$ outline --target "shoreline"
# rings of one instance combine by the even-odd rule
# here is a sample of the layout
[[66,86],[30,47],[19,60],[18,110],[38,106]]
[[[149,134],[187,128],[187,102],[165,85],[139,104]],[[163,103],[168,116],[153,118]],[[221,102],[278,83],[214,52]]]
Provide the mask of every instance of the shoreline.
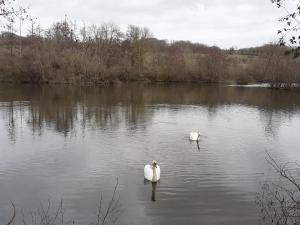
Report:
[[239,84],[233,81],[208,82],[204,81],[162,81],[140,80],[136,80],[122,81],[119,80],[115,81],[93,82],[38,82],[6,81],[0,81],[0,85],[26,85],[49,86],[77,86],[81,87],[98,86],[102,87],[119,86],[127,85],[131,84],[152,85],[162,85],[185,84],[192,84],[202,86],[223,86],[232,87],[253,88],[265,88],[275,90],[300,90],[300,83],[294,83],[289,86],[291,87],[285,87],[284,85],[277,87],[271,87],[271,83],[263,82],[256,82],[245,84]]

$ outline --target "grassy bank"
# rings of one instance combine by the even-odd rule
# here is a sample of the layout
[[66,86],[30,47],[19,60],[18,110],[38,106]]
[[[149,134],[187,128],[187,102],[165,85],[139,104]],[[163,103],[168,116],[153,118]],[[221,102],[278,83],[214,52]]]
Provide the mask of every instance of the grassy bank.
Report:
[[268,82],[273,88],[291,88],[294,83],[300,83],[300,64],[299,59],[294,59],[290,56],[285,54],[286,49],[273,45],[267,45],[256,48],[236,50],[232,49],[228,50],[183,41],[171,42],[155,39],[147,29],[134,26],[129,26],[126,33],[122,33],[115,24],[105,24],[82,28],[80,38],[76,36],[67,22],[60,22],[47,29],[42,34],[33,32],[28,37],[20,37],[8,32],[3,32],[0,41],[0,82],[40,83],[101,84],[137,81],[160,82],[199,82],[216,83],[225,82],[242,84]]

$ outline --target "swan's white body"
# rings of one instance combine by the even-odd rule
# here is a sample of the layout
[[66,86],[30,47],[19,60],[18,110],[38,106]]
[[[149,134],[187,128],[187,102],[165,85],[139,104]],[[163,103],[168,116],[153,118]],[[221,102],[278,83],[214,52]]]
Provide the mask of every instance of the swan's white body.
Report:
[[195,141],[199,140],[200,136],[200,133],[195,132],[191,132],[190,135],[190,139],[191,141]]
[[155,161],[155,163],[152,162],[150,166],[150,164],[145,165],[144,170],[144,178],[152,182],[156,182],[160,180],[160,168]]

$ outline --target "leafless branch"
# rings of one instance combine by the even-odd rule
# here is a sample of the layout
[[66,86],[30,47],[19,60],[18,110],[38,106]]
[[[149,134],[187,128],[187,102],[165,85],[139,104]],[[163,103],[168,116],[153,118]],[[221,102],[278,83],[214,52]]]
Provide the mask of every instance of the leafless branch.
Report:
[[12,224],[14,222],[16,215],[16,211],[15,206],[13,202],[11,202],[11,203],[13,210],[13,215],[9,222],[6,224],[8,225]]
[[[29,224],[26,220],[25,215],[21,210],[22,217],[21,224],[24,225],[56,225],[60,224],[62,225],[66,225],[70,224],[75,225],[75,220],[65,220],[64,216],[64,212],[63,201],[61,200],[57,208],[53,208],[52,203],[49,197],[45,206],[41,202],[39,208],[35,211],[30,213],[30,219],[31,217]],[[97,212],[96,223],[91,223],[97,225],[115,225],[118,219],[121,212],[119,202],[119,195],[117,195],[117,189],[119,184],[117,179],[116,185],[114,187],[112,196],[107,204],[107,208],[105,208],[104,203],[102,192],[100,198],[98,207],[97,208]],[[11,203],[13,208],[13,215],[9,222],[5,225],[11,225],[16,222],[16,211],[15,207],[13,203]]]
[[[263,185],[261,193],[260,192],[258,196],[257,203],[260,207],[261,219],[261,224],[274,225],[279,225],[300,224],[300,187],[299,183],[294,176],[292,172],[291,163],[279,164],[268,152],[267,154],[266,160],[274,169],[285,182],[278,183],[268,182]],[[296,168],[300,169],[298,162],[295,162]]]

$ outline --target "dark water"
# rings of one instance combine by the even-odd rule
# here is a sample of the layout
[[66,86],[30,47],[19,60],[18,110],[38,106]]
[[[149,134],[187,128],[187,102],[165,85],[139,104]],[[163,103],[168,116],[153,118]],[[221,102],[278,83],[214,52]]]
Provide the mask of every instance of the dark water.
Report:
[[[78,223],[90,224],[95,221],[98,201],[102,192],[105,204],[109,200],[118,177],[118,194],[120,198],[120,209],[122,213],[118,223],[132,225],[147,224],[257,224],[258,209],[255,203],[255,197],[263,182],[276,176],[265,159],[266,150],[276,159],[282,162],[300,159],[300,91],[274,91],[262,88],[221,87],[189,85],[137,85],[104,88],[100,87],[49,87],[0,85],[0,223],[3,224],[9,220],[11,214],[10,201],[14,202],[17,208],[17,217],[20,222],[21,208],[25,217],[50,198],[54,207],[63,199],[65,210],[65,217],[72,218]],[[143,182],[143,165],[156,158],[162,168],[161,181],[156,188],[156,202],[151,201],[152,186]],[[200,151],[195,144],[188,141],[189,131],[199,131],[204,135],[200,141]]]

